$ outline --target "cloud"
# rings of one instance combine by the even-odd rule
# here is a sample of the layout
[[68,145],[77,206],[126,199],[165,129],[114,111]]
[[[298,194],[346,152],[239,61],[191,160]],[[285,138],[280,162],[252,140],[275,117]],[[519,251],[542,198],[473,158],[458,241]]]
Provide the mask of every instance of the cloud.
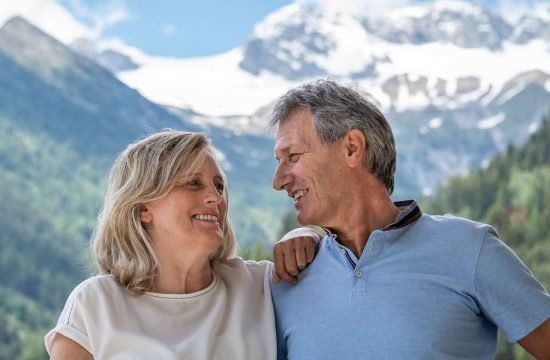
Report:
[[93,3],[95,5],[87,5],[81,0],[68,0],[66,3],[72,13],[78,18],[90,26],[93,35],[91,36],[95,39],[99,38],[105,31],[109,27],[133,17],[131,13],[123,0],[112,0]]
[[50,35],[64,43],[69,44],[75,40],[82,37],[89,38],[93,36],[93,30],[80,22],[64,7],[60,5],[58,1],[54,0],[20,0],[16,1],[0,1],[0,26],[13,16],[21,16]]
[[83,0],[68,0],[64,1],[58,0],[18,0],[16,1],[0,1],[0,26],[11,17],[20,15],[47,33],[64,43],[69,44],[79,38],[86,38],[97,41],[108,27],[130,18],[131,14],[122,0],[96,1],[94,6],[86,6]]
[[356,14],[373,16],[377,16],[386,11],[413,4],[416,1],[410,0],[386,0],[382,1],[376,0],[295,0],[295,2],[307,7],[319,7],[328,12],[341,12],[351,14]]

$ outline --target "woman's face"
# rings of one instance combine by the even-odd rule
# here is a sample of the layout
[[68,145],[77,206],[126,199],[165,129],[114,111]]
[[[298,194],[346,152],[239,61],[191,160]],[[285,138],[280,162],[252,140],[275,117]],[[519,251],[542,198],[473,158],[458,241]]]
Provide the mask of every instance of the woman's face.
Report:
[[208,256],[217,250],[222,243],[224,226],[227,212],[227,204],[224,196],[225,186],[224,180],[217,164],[211,156],[207,156],[203,165],[194,173],[189,175],[178,182],[172,191],[161,198],[144,204],[141,214],[141,220],[151,239],[156,250],[168,253],[182,249],[189,255],[195,253],[201,256]]

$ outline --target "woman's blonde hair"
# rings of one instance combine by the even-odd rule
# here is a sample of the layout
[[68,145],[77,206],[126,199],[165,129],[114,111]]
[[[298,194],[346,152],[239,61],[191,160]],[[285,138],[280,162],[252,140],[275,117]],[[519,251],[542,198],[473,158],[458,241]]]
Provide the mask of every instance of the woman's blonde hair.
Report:
[[[144,203],[160,198],[172,190],[178,180],[195,171],[203,164],[207,156],[215,157],[214,151],[208,140],[203,134],[169,130],[153,134],[127,147],[117,158],[110,171],[103,207],[98,218],[98,223],[92,236],[91,247],[100,273],[112,274],[117,282],[136,295],[152,290],[154,280],[158,270],[158,262],[152,247],[150,239],[140,220],[140,212]],[[223,261],[235,256],[237,246],[227,217],[224,222],[222,243],[209,261]],[[227,202],[228,198],[226,185],[223,195]],[[226,184],[228,179],[221,172]]]

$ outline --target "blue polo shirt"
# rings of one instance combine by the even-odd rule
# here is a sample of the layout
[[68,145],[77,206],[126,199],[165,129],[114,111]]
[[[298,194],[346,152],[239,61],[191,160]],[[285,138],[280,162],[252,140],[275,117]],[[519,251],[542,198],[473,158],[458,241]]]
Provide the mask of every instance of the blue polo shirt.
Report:
[[395,203],[406,207],[392,226],[372,233],[359,259],[348,249],[338,243],[335,235],[326,236],[322,241],[314,262],[300,274],[298,284],[293,286],[283,282],[272,286],[272,295],[276,317],[279,359],[464,359],[494,359],[497,345],[497,328],[502,329],[510,342],[515,342],[528,334],[550,316],[550,296],[521,261],[499,238],[494,229],[487,225],[452,216],[433,216],[422,214],[415,201]]

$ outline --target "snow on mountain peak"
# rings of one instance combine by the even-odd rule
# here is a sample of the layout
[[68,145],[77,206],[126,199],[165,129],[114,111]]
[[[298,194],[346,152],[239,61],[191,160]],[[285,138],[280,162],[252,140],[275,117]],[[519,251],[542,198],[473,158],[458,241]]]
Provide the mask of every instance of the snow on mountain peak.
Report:
[[398,21],[403,21],[403,19],[412,19],[426,17],[429,13],[429,9],[427,6],[417,5],[411,5],[406,7],[389,12],[384,13],[384,17],[388,19],[392,19]]
[[257,24],[254,28],[253,36],[261,38],[269,38],[279,36],[285,29],[285,25],[292,23],[299,23],[300,21],[301,5],[297,3],[293,3],[283,7],[267,16],[264,20]]
[[364,19],[364,25],[367,30],[387,41],[399,43],[410,43],[419,44],[433,42],[448,42],[460,47],[467,48],[481,47],[493,50],[501,48],[503,40],[507,38],[512,30],[511,26],[498,16],[491,13],[482,6],[459,0],[440,0],[430,4],[409,6],[386,14],[380,18]]
[[550,5],[545,8],[540,8],[536,11],[525,15],[518,20],[510,37],[511,40],[518,43],[524,43],[538,39],[545,39],[550,42]]
[[324,11],[320,8],[313,8],[303,4],[294,3],[281,9],[268,17],[256,26],[253,37],[244,46],[244,57],[240,64],[240,68],[256,76],[265,71],[280,75],[289,80],[298,80],[318,76],[349,76],[353,74],[368,74],[372,69],[373,62],[382,61],[387,57],[375,47],[362,45],[374,43],[378,41],[366,32],[360,21],[350,14],[343,12],[330,12]]
[[410,5],[385,13],[385,18],[390,18],[397,21],[402,21],[405,19],[416,19],[425,17],[435,14],[433,13],[450,12],[457,13],[463,16],[473,16],[475,17],[484,15],[484,9],[479,5],[464,1],[458,0],[439,0],[430,4],[418,5]]
[[451,11],[459,13],[466,15],[475,16],[482,16],[485,12],[482,6],[469,2],[458,0],[438,0],[432,4],[432,8],[437,11]]
[[[548,42],[543,41],[546,27],[534,27],[525,22],[522,41],[515,41],[508,36],[511,26],[481,6],[458,0],[441,0],[427,5],[409,6],[378,18],[361,18],[348,12],[330,12],[320,7],[308,7],[307,3],[293,3],[274,12],[257,25],[252,36],[247,43],[224,54],[194,59],[173,59],[153,57],[135,51],[130,57],[140,68],[118,73],[119,78],[155,102],[181,108],[187,108],[206,116],[239,120],[244,129],[250,121],[257,123],[256,110],[269,104],[292,86],[320,77],[327,77],[346,82],[357,81],[371,94],[384,110],[393,109],[401,112],[433,105],[440,108],[453,109],[477,101],[489,103],[497,96],[506,81],[520,73],[536,69],[550,73]],[[114,49],[128,55],[128,50],[118,44]]]
[[39,27],[43,31],[54,37],[65,44],[68,45],[79,38],[93,38],[94,34],[93,30],[87,27],[75,19],[73,15],[62,6],[55,0],[21,0],[17,1],[4,1],[0,7],[0,27],[11,18],[15,16],[21,16],[34,25]]

